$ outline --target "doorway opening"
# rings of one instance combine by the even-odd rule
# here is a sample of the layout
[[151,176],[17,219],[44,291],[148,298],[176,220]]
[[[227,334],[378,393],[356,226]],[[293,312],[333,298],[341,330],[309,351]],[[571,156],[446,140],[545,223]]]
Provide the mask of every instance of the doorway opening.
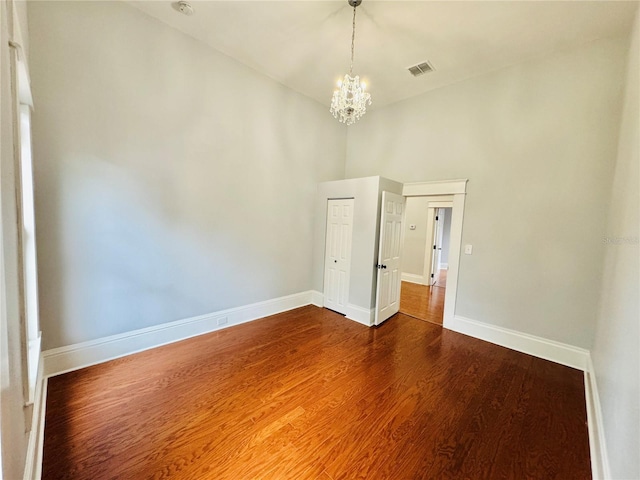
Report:
[[407,198],[403,249],[400,312],[422,320],[441,325],[443,325],[447,275],[451,238],[451,223],[453,207],[453,197],[449,196],[426,197],[428,196],[415,196]]
[[[458,293],[458,277],[462,239],[462,227],[464,216],[464,208],[467,186],[467,179],[431,182],[405,183],[402,192],[406,200],[403,234],[403,263],[400,305],[400,312],[407,312],[407,301],[403,302],[402,297],[410,296],[412,289],[417,291],[413,292],[413,299],[421,302],[429,301],[431,317],[423,316],[428,321],[434,321],[449,329],[455,329],[456,298]],[[437,241],[440,237],[436,235],[435,227],[427,233],[427,228],[434,219],[439,208],[450,208],[450,227],[442,231],[441,249],[448,245],[445,255],[439,253]],[[412,251],[418,265],[411,271],[407,270],[405,257],[411,257]],[[424,226],[423,231],[418,231],[418,219]],[[427,238],[431,239],[431,251],[427,249]],[[434,273],[435,287],[431,282],[431,273]],[[422,267],[418,260],[423,254]],[[447,229],[449,233],[447,243],[445,235]],[[432,251],[435,243],[436,254]]]

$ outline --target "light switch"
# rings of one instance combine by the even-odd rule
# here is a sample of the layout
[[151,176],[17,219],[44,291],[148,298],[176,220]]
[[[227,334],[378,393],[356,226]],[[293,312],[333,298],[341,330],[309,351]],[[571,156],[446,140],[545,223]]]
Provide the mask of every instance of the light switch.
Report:
[[465,245],[464,249],[464,253],[468,255],[471,255],[472,253],[472,249],[473,249],[472,245]]
[[414,224],[410,224],[409,227],[410,230],[416,230],[416,225]]

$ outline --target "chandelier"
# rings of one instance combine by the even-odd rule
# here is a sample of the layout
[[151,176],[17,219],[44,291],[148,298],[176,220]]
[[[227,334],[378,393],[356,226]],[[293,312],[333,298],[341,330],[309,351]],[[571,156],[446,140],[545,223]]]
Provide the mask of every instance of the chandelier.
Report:
[[334,91],[331,104],[330,112],[341,122],[347,125],[351,125],[366,113],[366,105],[371,103],[371,95],[365,91],[366,86],[364,82],[361,83],[358,75],[353,76],[353,68],[354,56],[356,7],[360,5],[363,0],[348,0],[349,5],[353,7],[353,24],[351,46],[351,61],[349,73],[344,76],[344,79],[338,82],[338,89]]

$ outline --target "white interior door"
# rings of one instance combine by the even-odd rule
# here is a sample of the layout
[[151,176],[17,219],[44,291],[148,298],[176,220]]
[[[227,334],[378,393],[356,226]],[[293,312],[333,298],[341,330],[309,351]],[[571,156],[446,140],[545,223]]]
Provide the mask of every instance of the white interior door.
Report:
[[439,257],[442,235],[442,226],[445,218],[440,215],[441,209],[453,207],[452,201],[446,201],[429,201],[427,211],[427,229],[424,266],[423,276],[425,285],[431,286],[435,284],[438,271]]
[[354,199],[342,199],[338,200],[328,200],[325,260],[324,291],[324,306],[342,314],[346,314],[349,292],[353,218]]
[[384,191],[382,195],[382,201],[378,261],[375,324],[379,325],[393,315],[399,311],[400,299],[401,275],[402,229],[404,206],[404,196]]
[[438,272],[438,263],[439,253],[441,234],[441,229],[442,219],[440,213],[441,209],[433,209],[434,213],[433,234],[433,238],[431,248],[431,257],[430,268],[429,285],[432,286],[436,283],[436,275]]
[[436,215],[436,208],[428,208],[427,217],[427,234],[425,250],[424,279],[424,284],[430,286],[434,284],[433,270],[436,248],[436,230],[437,226]]
[[435,269],[436,275],[441,268],[442,260],[442,254],[444,237],[444,233],[446,221],[446,210],[443,208],[438,208],[438,217],[439,221],[437,235],[437,243],[436,241],[437,249],[436,256]]

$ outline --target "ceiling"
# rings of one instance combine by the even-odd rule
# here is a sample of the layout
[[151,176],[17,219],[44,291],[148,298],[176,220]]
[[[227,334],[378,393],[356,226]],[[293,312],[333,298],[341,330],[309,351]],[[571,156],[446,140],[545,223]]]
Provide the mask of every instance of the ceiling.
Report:
[[[375,107],[383,106],[430,90],[562,49],[570,48],[600,38],[624,34],[630,30],[637,2],[611,1],[383,1],[365,0],[357,10],[354,72],[367,82]],[[349,66],[352,11],[346,0],[302,1],[191,1],[196,13],[186,16],[178,12],[169,1],[140,1],[130,2],[139,9],[283,84],[328,106],[337,80],[347,73]],[[406,68],[426,60],[432,64],[436,71],[414,78]]]

